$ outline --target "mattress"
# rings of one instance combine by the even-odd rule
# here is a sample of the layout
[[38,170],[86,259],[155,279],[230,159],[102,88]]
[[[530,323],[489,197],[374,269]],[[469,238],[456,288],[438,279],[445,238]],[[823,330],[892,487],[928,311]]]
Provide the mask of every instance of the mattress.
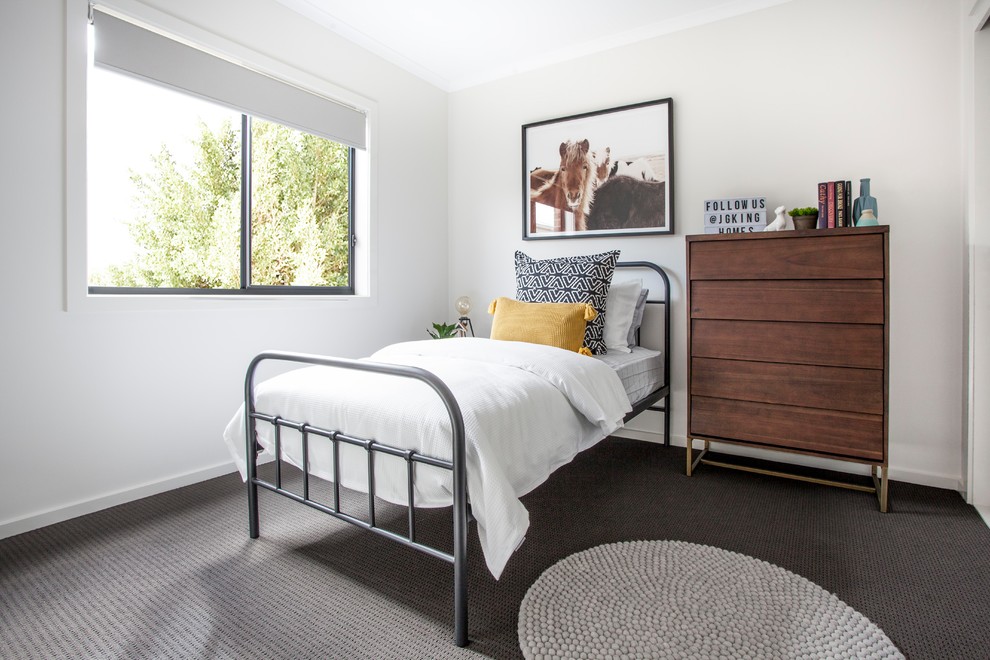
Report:
[[638,346],[633,346],[630,353],[624,353],[615,351],[595,357],[615,370],[631,403],[635,403],[664,385],[664,380],[662,352]]

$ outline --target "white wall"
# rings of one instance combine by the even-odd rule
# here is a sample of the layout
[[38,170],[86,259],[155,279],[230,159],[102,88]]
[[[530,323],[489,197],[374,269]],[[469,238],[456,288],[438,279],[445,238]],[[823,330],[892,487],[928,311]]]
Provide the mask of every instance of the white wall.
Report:
[[[517,248],[539,258],[620,248],[624,259],[653,259],[672,270],[674,283],[674,439],[683,445],[685,433],[685,381],[684,234],[702,233],[702,203],[708,198],[764,195],[770,208],[814,205],[818,181],[849,178],[857,195],[859,178],[870,176],[882,223],[891,225],[890,462],[892,478],[955,488],[962,484],[963,262],[962,155],[960,140],[960,5],[922,0],[798,0],[782,5],[450,94],[449,166],[451,235],[451,295],[467,294],[480,301],[514,292],[512,254]],[[521,124],[664,97],[674,101],[675,236],[523,242],[521,238]],[[491,324],[479,311],[475,325],[485,331]]]
[[985,518],[990,520],[990,353],[986,340],[990,323],[990,204],[990,129],[986,121],[990,114],[990,25],[977,32],[990,13],[990,2],[983,0],[973,3],[964,26],[964,41],[967,47],[964,57],[965,84],[968,100],[964,137],[972,141],[967,160],[967,184],[968,256],[970,261],[969,304],[970,395],[969,400],[969,480],[968,501],[980,508]]
[[272,301],[234,301],[220,309],[180,311],[63,311],[64,277],[66,114],[77,110],[66,106],[66,6],[62,0],[17,0],[5,3],[0,32],[0,78],[4,86],[0,109],[0,222],[5,250],[0,265],[0,298],[3,302],[0,335],[0,418],[3,422],[0,468],[0,537],[228,469],[229,461],[220,433],[240,402],[245,367],[252,356],[267,347],[359,357],[391,341],[423,337],[431,321],[454,315],[447,294],[447,101],[444,93],[268,0],[158,0],[148,3],[176,17],[377,102],[379,119],[377,175],[378,297],[374,304],[359,306],[329,300],[291,309]]

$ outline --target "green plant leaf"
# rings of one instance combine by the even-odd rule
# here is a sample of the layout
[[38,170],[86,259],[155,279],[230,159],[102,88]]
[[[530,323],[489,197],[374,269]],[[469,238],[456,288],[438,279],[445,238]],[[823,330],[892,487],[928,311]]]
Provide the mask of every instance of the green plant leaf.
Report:
[[429,336],[434,339],[441,339],[452,338],[457,336],[458,325],[454,324],[440,323],[433,323],[433,330],[426,330]]

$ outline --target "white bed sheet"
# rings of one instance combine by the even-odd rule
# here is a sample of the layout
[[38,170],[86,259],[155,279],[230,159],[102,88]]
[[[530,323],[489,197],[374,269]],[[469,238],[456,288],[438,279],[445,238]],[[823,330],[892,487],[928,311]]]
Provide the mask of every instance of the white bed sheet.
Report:
[[[468,492],[486,562],[496,579],[523,539],[530,519],[519,498],[546,480],[553,471],[622,426],[624,414],[632,409],[617,373],[601,361],[553,347],[478,338],[461,338],[453,340],[408,342],[389,346],[372,355],[368,360],[421,367],[435,374],[451,389],[461,409],[465,425]],[[328,367],[307,367],[282,374],[256,385],[256,410],[449,460],[450,456],[450,426],[447,412],[438,396],[425,384],[408,379]],[[448,506],[452,500],[450,472],[418,464],[414,497],[417,506]],[[376,494],[389,501],[405,505],[407,499],[404,461],[379,454],[376,458]],[[350,489],[367,490],[367,458],[363,449],[341,445],[341,484]],[[223,437],[241,473],[245,478],[243,405],[226,427]],[[310,443],[310,472],[317,476],[332,480],[332,444],[314,437]],[[302,463],[300,434],[284,428],[281,435],[284,459],[299,467]],[[274,436],[270,423],[257,423],[258,441],[269,455],[273,452]]]

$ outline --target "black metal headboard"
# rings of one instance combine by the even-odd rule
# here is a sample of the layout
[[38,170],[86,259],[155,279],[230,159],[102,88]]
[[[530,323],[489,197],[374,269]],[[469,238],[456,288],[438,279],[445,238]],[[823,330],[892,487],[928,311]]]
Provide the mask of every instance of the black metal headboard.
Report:
[[[670,438],[670,393],[671,389],[670,374],[671,349],[670,340],[671,324],[670,279],[664,268],[655,263],[643,261],[617,262],[616,268],[641,269],[653,270],[660,278],[663,285],[663,300],[648,298],[646,302],[653,305],[663,305],[662,355],[663,369],[663,386],[658,390],[633,407],[633,411],[626,416],[626,422],[647,409],[664,412],[664,444],[669,446]],[[653,405],[660,399],[664,399],[664,404],[660,406]],[[651,287],[646,287],[651,289],[651,293],[656,290]]]

